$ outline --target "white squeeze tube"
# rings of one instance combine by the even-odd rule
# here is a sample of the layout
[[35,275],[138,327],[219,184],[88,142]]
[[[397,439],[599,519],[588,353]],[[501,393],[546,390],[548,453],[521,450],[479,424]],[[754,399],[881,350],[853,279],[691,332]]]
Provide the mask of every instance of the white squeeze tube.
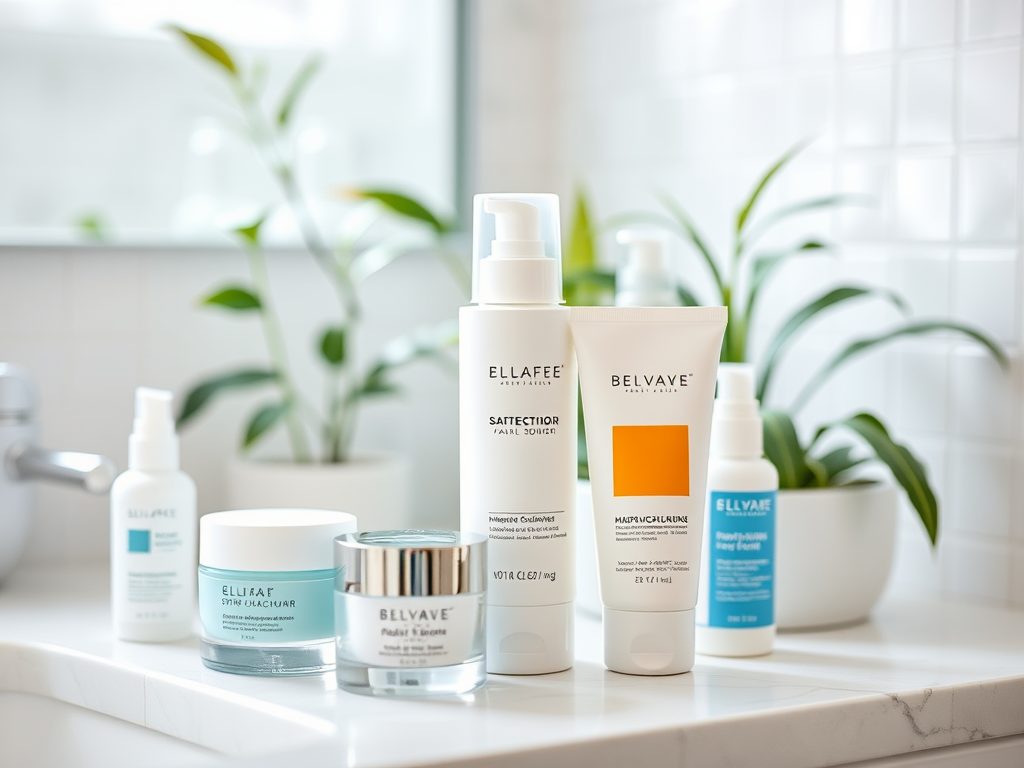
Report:
[[600,590],[603,607],[605,665],[612,671],[642,675],[678,674],[692,669],[694,655],[694,610],[697,598],[712,412],[718,362],[727,319],[726,307],[572,307],[571,324],[579,364],[595,522]]
[[487,671],[504,674],[544,674],[563,670],[573,666],[575,577],[575,488],[577,469],[577,374],[569,324],[569,308],[562,306],[557,196],[548,194],[493,194],[474,197],[473,305],[460,309],[460,449],[462,530],[487,535]]

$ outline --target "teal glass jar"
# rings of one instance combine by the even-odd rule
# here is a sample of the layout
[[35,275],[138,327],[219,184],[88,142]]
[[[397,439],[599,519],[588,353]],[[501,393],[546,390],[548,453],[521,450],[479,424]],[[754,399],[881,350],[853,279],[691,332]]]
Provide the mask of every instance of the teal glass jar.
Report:
[[333,591],[338,572],[333,562],[332,542],[336,536],[356,530],[355,516],[342,512],[299,509],[233,510],[206,515],[200,521],[199,609],[202,627],[201,654],[204,665],[218,671],[256,675],[303,675],[320,673],[334,668],[333,638],[334,630]]

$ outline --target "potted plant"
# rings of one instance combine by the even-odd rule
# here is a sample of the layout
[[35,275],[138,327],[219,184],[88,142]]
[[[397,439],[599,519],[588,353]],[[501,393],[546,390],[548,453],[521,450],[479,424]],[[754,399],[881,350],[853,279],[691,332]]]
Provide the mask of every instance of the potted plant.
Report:
[[[339,241],[332,247],[321,233],[299,184],[295,161],[289,149],[290,125],[301,94],[317,72],[321,59],[313,55],[296,73],[272,112],[265,108],[258,84],[264,68],[257,63],[246,70],[218,41],[179,27],[170,30],[223,75],[246,133],[278,187],[297,224],[304,245],[332,288],[338,304],[336,321],[320,330],[314,347],[325,372],[322,408],[315,407],[302,393],[295,376],[274,299],[260,235],[266,215],[233,230],[247,254],[250,282],[220,286],[201,299],[203,305],[259,319],[267,347],[267,364],[220,372],[193,385],[185,397],[178,425],[188,424],[221,395],[260,388],[270,396],[250,417],[240,442],[243,456],[278,427],[285,428],[290,455],[282,461],[233,461],[228,466],[228,504],[233,507],[268,506],[308,506],[344,509],[360,516],[360,528],[407,527],[407,465],[399,456],[353,454],[352,445],[359,407],[369,399],[396,393],[393,371],[423,357],[451,366],[455,365],[443,352],[457,343],[457,326],[454,319],[432,327],[422,327],[385,345],[367,367],[358,366],[353,346],[361,316],[359,284],[402,254],[429,249],[439,253],[465,291],[469,281],[460,257],[448,247],[447,238],[454,227],[415,199],[387,189],[349,189],[344,193],[359,202],[341,224]],[[410,226],[370,242],[373,224],[390,215]]]
[[[916,511],[933,548],[939,532],[939,506],[924,465],[907,446],[896,441],[878,416],[864,412],[822,424],[810,432],[810,440],[801,440],[796,424],[803,407],[836,371],[856,357],[897,339],[944,332],[961,335],[985,347],[1004,369],[1009,363],[999,344],[978,329],[950,320],[910,318],[907,303],[895,292],[870,286],[844,285],[832,288],[798,308],[774,332],[760,357],[757,395],[763,406],[765,454],[779,470],[780,486],[777,515],[776,618],[781,629],[849,623],[866,617],[882,592],[892,565],[898,495],[893,484],[866,476],[863,470],[872,461],[885,465]],[[694,249],[710,275],[714,294],[704,298],[684,282],[678,287],[682,304],[722,304],[729,308],[729,322],[721,356],[722,362],[747,362],[750,358],[749,333],[765,300],[761,297],[782,265],[797,254],[825,253],[831,246],[811,237],[779,250],[766,250],[759,245],[763,236],[780,223],[805,212],[860,202],[850,196],[832,195],[804,200],[755,217],[759,200],[772,181],[806,145],[802,142],[788,151],[763,174],[736,213],[729,259],[719,259],[682,205],[666,194],[659,196],[666,212],[624,214],[613,221],[654,224],[672,231]],[[795,339],[817,317],[863,300],[885,301],[904,316],[893,328],[845,343],[826,358],[795,397],[783,403],[773,387],[777,369]],[[594,260],[585,268],[567,272],[572,280],[598,285],[614,276],[597,268]]]

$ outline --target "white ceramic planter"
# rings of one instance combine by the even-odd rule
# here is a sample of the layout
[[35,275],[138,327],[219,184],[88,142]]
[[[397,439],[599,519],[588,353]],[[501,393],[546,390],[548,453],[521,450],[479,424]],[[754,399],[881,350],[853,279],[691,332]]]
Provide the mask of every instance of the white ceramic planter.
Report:
[[356,516],[360,531],[417,527],[410,510],[409,487],[409,462],[405,457],[386,453],[363,453],[342,464],[299,464],[288,462],[231,460],[227,467],[227,509],[287,507],[331,509],[348,512]]
[[779,629],[799,629],[852,623],[866,619],[883,591],[891,569],[896,528],[897,490],[892,484],[880,483],[866,486],[779,491],[777,513],[775,609]]

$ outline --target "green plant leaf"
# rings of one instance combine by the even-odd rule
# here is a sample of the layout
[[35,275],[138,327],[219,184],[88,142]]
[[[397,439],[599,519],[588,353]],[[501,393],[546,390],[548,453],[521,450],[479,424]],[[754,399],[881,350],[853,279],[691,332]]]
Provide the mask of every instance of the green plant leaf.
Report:
[[877,297],[887,300],[904,313],[909,311],[908,304],[897,294],[889,290],[852,286],[842,286],[833,289],[810,302],[792,314],[774,335],[765,350],[758,385],[757,397],[764,403],[774,369],[783,353],[795,334],[799,331],[813,318],[822,312],[839,304],[855,299],[867,297]]
[[910,321],[903,325],[877,335],[852,342],[829,360],[804,386],[794,401],[793,409],[801,409],[833,372],[851,359],[874,348],[902,337],[922,335],[945,331],[951,331],[962,334],[983,345],[993,356],[1005,371],[1009,365],[1008,357],[997,341],[978,330],[956,321]]
[[767,281],[782,264],[791,257],[801,252],[823,250],[830,248],[830,246],[817,240],[809,240],[799,245],[777,253],[764,254],[756,256],[751,263],[751,283],[747,303],[747,316],[750,317],[759,295],[760,291]]
[[292,405],[288,402],[281,402],[265,405],[256,411],[247,426],[243,442],[243,448],[248,449],[279,421],[285,416]]
[[321,355],[326,362],[332,366],[340,366],[345,362],[346,354],[346,329],[343,327],[333,327],[326,330],[321,338],[320,349]]
[[755,186],[747,200],[737,213],[736,224],[736,233],[738,237],[741,233],[761,194],[772,179],[779,172],[800,152],[809,144],[810,139],[803,139],[792,147],[780,157],[778,161],[768,169]]
[[211,378],[204,381],[193,387],[185,397],[183,406],[177,420],[178,426],[182,426],[209,404],[213,397],[224,391],[250,387],[278,380],[278,375],[276,371],[267,369],[243,369]]
[[232,58],[220,44],[210,38],[174,25],[167,25],[167,29],[176,33],[195,48],[199,52],[223,68],[234,77],[238,77],[238,70]]
[[395,214],[425,223],[431,227],[437,234],[442,234],[450,230],[450,226],[442,221],[425,206],[413,198],[393,191],[383,190],[355,189],[343,190],[347,195],[359,198],[376,200]]
[[353,283],[358,285],[372,275],[385,267],[401,256],[419,250],[426,251],[431,244],[425,239],[427,234],[422,231],[418,233],[412,232],[402,232],[394,234],[369,248],[362,251],[352,260],[350,272]]
[[79,236],[86,240],[96,242],[102,242],[109,239],[109,229],[103,217],[98,213],[89,213],[82,215],[75,220],[74,225]]
[[296,104],[303,91],[321,67],[324,59],[320,53],[312,53],[296,73],[285,92],[277,112],[276,122],[279,129],[286,127]]
[[590,220],[589,207],[586,195],[582,188],[576,188],[576,199],[563,272],[567,275],[582,271],[593,271],[596,267],[596,251],[592,225]]
[[202,304],[217,306],[237,311],[244,311],[259,310],[263,307],[258,296],[246,288],[238,286],[231,286],[221,289],[201,300]]
[[787,489],[804,487],[813,473],[806,463],[806,454],[800,443],[792,419],[783,411],[766,409],[762,411],[764,445],[765,455],[775,466],[779,474],[780,488]]
[[782,221],[793,216],[819,209],[841,205],[856,204],[865,204],[871,199],[862,195],[838,194],[809,199],[781,207],[767,214],[755,222],[747,229],[746,236],[737,244],[737,252],[743,252],[755,241],[773,227]]
[[714,281],[722,298],[722,304],[726,303],[725,298],[725,285],[717,265],[715,257],[697,230],[688,213],[671,197],[664,193],[658,196],[661,201],[671,213],[685,238],[689,240],[703,258],[712,275]]
[[260,229],[267,219],[267,214],[263,214],[249,225],[238,227],[233,230],[235,234],[239,236],[248,247],[253,248],[259,248]]
[[563,286],[568,291],[577,291],[583,288],[596,289],[600,291],[614,292],[616,285],[616,275],[614,271],[596,269],[582,269],[567,273],[563,277]]
[[834,449],[817,459],[825,470],[828,485],[836,485],[838,477],[849,470],[865,463],[867,458],[852,456],[853,446],[845,445]]
[[452,318],[433,326],[425,326],[418,328],[411,334],[394,339],[386,345],[375,363],[369,370],[359,387],[349,396],[354,400],[370,396],[393,394],[399,391],[397,386],[388,381],[389,374],[398,368],[420,359],[431,359],[457,372],[457,367],[451,360],[443,355],[444,350],[458,346],[458,321]]
[[861,413],[831,425],[852,430],[867,442],[880,460],[888,466],[897,481],[906,492],[911,503],[917,512],[934,547],[937,541],[939,518],[938,503],[928,480],[925,467],[911,452],[908,448],[893,441],[883,424],[873,414]]
[[677,283],[676,288],[682,306],[701,306],[702,304],[693,291],[688,287],[681,284]]

